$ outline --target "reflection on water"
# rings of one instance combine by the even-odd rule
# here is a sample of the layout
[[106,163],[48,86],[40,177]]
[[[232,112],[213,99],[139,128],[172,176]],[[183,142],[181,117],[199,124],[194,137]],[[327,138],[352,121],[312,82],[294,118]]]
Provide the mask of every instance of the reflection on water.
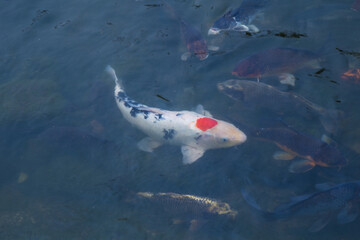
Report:
[[[39,0],[35,1],[0,1],[0,25],[2,32],[0,55],[0,155],[0,239],[341,239],[355,239],[358,234],[358,192],[346,199],[342,199],[343,207],[335,211],[313,212],[301,216],[296,214],[272,221],[262,216],[261,212],[277,212],[277,207],[291,202],[290,198],[319,191],[314,185],[327,182],[331,189],[340,184],[359,180],[360,136],[358,103],[359,99],[359,53],[358,40],[360,33],[356,26],[360,18],[357,1],[299,1],[270,0],[258,10],[242,10],[233,31],[228,30],[208,35],[209,29],[227,12],[240,6],[238,1],[167,1],[191,29],[196,29],[212,50],[206,59],[200,60],[194,55],[182,62],[181,56],[192,47],[197,46],[191,35],[184,36],[179,27],[179,19],[171,18],[160,1],[63,1],[58,3]],[[312,148],[310,156],[299,153],[309,150],[309,141],[282,135],[277,131],[266,137],[271,141],[258,141],[256,136],[249,134],[246,142],[236,147],[207,151],[202,158],[190,165],[182,165],[180,148],[169,145],[161,146],[152,153],[141,152],[135,145],[145,136],[122,117],[113,98],[113,83],[103,71],[107,64],[113,65],[122,81],[128,94],[143,104],[173,111],[190,110],[201,103],[215,118],[234,123],[240,128],[250,125],[252,129],[290,129],[299,136],[313,136],[317,143],[322,139],[326,141]],[[230,79],[250,80],[255,83],[273,86],[280,95],[271,96],[271,102],[263,92],[247,92],[256,96],[250,101],[244,101],[244,94],[234,93],[239,99],[231,99],[217,89],[217,84]],[[330,151],[315,151],[325,145],[339,152],[347,159],[347,165],[330,169],[324,165],[311,166],[312,170],[300,174],[287,171],[291,162],[297,162],[297,167],[308,167],[313,158],[324,157]],[[304,49],[316,55],[316,62],[300,59],[294,54],[279,62],[280,54],[265,54],[269,49]],[[245,59],[250,59],[250,66],[262,66],[257,73],[245,75],[231,75],[234,68]],[[337,131],[327,129],[321,114],[313,114],[324,109],[339,112],[331,122]],[[295,80],[295,85],[281,84],[281,79],[289,76]],[[231,218],[212,211],[231,211],[238,213]],[[247,189],[252,198],[244,200],[242,192]],[[318,232],[311,233],[307,230],[313,223]],[[321,205],[329,196],[314,201]],[[252,13],[256,11],[256,17],[241,19]],[[273,160],[273,155],[278,159],[294,159],[290,161]],[[177,200],[186,195],[190,200]],[[298,105],[305,98],[307,103]],[[261,57],[251,60],[253,55]],[[279,147],[285,152],[279,153]]]

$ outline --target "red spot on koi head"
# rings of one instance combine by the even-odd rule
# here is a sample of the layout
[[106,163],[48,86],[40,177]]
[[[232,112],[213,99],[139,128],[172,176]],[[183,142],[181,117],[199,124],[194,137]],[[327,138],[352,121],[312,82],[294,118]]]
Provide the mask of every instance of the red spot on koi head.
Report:
[[205,131],[212,128],[218,124],[216,120],[210,118],[204,117],[205,118],[201,118],[197,119],[196,123],[196,127],[203,131]]

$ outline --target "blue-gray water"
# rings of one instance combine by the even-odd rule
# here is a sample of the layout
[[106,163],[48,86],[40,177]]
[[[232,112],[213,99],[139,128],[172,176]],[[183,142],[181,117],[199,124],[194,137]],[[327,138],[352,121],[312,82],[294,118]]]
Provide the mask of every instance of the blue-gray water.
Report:
[[[180,61],[180,56],[186,49],[181,39],[178,22],[170,18],[158,1],[137,0],[105,1],[91,0],[35,1],[19,1],[0,0],[0,137],[0,239],[358,239],[360,218],[346,225],[337,225],[335,216],[328,226],[318,233],[309,233],[307,229],[317,216],[271,222],[261,221],[241,197],[240,188],[250,185],[261,206],[268,210],[288,201],[290,197],[316,191],[314,184],[329,181],[339,183],[360,178],[360,140],[359,85],[340,79],[337,74],[345,63],[351,68],[359,67],[360,13],[350,9],[353,1],[299,0],[294,1],[274,0],[264,9],[264,14],[256,23],[262,32],[250,36],[243,33],[228,33],[208,37],[206,33],[213,22],[229,8],[238,6],[241,1],[225,0],[168,1],[183,18],[202,32],[209,43],[221,48],[203,61],[193,58],[186,62]],[[346,117],[339,122],[339,131],[333,137],[349,159],[349,164],[339,171],[318,167],[304,174],[288,173],[288,162],[272,160],[272,154],[279,149],[274,144],[250,139],[242,145],[226,149],[210,150],[193,165],[182,165],[180,147],[164,145],[151,153],[140,152],[135,144],[145,136],[123,118],[115,103],[113,95],[113,82],[104,72],[105,66],[111,64],[123,80],[128,94],[141,103],[170,110],[189,110],[200,103],[217,118],[225,120],[237,118],[243,120],[264,122],[269,118],[260,112],[243,110],[242,106],[219,92],[215,84],[234,77],[231,73],[236,63],[243,58],[270,47],[291,47],[319,51],[326,48],[326,57],[334,62],[320,75],[313,69],[305,68],[296,72],[297,85],[291,90],[324,107],[343,111]],[[145,206],[130,199],[126,193],[139,192],[172,192],[214,198],[230,204],[239,213],[236,219],[213,219],[194,230],[189,228],[189,219],[178,221],[179,215],[166,213],[152,204]],[[299,130],[320,138],[324,131],[318,123],[291,116],[283,116]],[[300,38],[281,37],[281,32],[303,34]],[[279,85],[276,80],[271,79],[267,83]],[[158,94],[170,100],[165,102]]]

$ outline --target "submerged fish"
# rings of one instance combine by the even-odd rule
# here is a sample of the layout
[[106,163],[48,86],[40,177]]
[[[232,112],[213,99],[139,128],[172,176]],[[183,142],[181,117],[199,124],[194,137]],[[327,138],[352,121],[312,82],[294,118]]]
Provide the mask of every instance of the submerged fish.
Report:
[[115,99],[118,106],[124,117],[131,123],[149,136],[145,138],[138,143],[138,147],[144,151],[151,152],[156,148],[165,143],[176,145],[180,145],[183,156],[183,163],[188,164],[192,163],[203,156],[204,152],[209,149],[231,147],[243,143],[246,139],[246,135],[232,124],[219,120],[213,118],[210,113],[198,107],[198,112],[184,111],[169,111],[151,107],[138,103],[127,96],[122,86],[120,81],[116,76],[115,71],[109,66],[105,69],[112,77],[115,81]]
[[291,160],[297,157],[303,158],[300,160],[294,161],[289,168],[289,172],[298,173],[305,172],[310,170],[317,165],[324,167],[340,167],[346,165],[347,162],[338,149],[334,144],[329,144],[313,137],[302,134],[290,128],[282,127],[276,128],[263,128],[257,129],[252,132],[251,136],[258,139],[272,142],[286,152],[278,152],[274,154],[274,158],[280,160]]
[[232,73],[239,77],[247,77],[256,78],[272,76],[278,76],[282,84],[295,85],[295,77],[291,73],[300,68],[307,66],[318,68],[319,67],[318,60],[320,56],[310,51],[301,49],[285,48],[272,48],[259,52],[248,57],[243,59],[237,64]]
[[292,217],[309,216],[317,216],[318,220],[313,223],[308,231],[315,232],[319,231],[327,225],[335,214],[337,214],[337,221],[340,225],[354,221],[358,215],[359,210],[358,203],[360,200],[360,181],[355,181],[337,185],[325,184],[318,184],[317,187],[321,191],[311,194],[293,198],[293,201],[277,208],[272,212],[267,212],[262,210],[251,195],[243,189],[242,191],[243,197],[250,205],[258,210],[266,219],[271,220],[283,219]]
[[172,17],[178,20],[180,27],[181,35],[184,42],[188,50],[189,51],[185,53],[180,57],[183,61],[187,60],[192,54],[196,56],[197,58],[201,60],[205,60],[209,55],[208,51],[208,47],[206,41],[202,36],[201,32],[188,23],[178,15],[175,11],[168,3],[164,2],[164,6],[167,11],[169,12]]
[[360,11],[360,0],[355,0],[352,6],[352,9],[356,11]]
[[259,107],[273,111],[278,115],[295,115],[304,117],[309,115],[319,118],[326,131],[333,133],[337,131],[339,119],[342,117],[342,112],[335,110],[328,110],[312,102],[297,94],[290,92],[283,92],[269,85],[259,82],[244,80],[228,80],[218,84],[218,89],[231,98],[251,106]]
[[263,8],[268,0],[243,0],[239,8],[232,9],[227,12],[220,18],[214,22],[213,26],[209,29],[208,34],[211,35],[219,34],[222,31],[237,31],[244,32],[242,31],[258,32],[259,30],[255,25],[251,25],[252,21],[259,15],[262,13]]
[[143,192],[139,192],[135,195],[141,199],[146,199],[151,203],[160,205],[164,210],[170,213],[174,214],[190,216],[192,218],[203,218],[209,216],[224,216],[233,218],[237,215],[237,211],[231,209],[228,203],[226,203],[213,199],[191,195],[174,193],[159,193]]

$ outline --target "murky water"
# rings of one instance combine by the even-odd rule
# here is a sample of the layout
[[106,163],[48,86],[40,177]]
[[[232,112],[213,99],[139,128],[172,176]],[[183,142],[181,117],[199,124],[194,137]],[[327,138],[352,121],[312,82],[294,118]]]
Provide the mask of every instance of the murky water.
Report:
[[[242,187],[249,189],[263,209],[270,211],[280,204],[288,202],[290,197],[316,192],[315,184],[325,182],[341,183],[360,179],[360,113],[358,106],[360,85],[353,80],[345,80],[340,77],[342,72],[360,67],[358,42],[360,13],[350,9],[354,1],[303,1],[270,0],[261,17],[253,21],[261,32],[247,33],[226,32],[215,36],[207,36],[208,29],[227,9],[239,6],[237,1],[193,1],[168,1],[185,21],[201,31],[208,44],[218,46],[219,50],[202,61],[194,57],[185,62],[179,58],[187,49],[181,38],[179,23],[164,10],[160,1],[134,0],[112,1],[16,1],[0,0],[0,27],[2,31],[0,43],[0,239],[357,239],[359,219],[344,225],[337,224],[335,214],[329,225],[317,233],[310,233],[306,230],[319,216],[298,217],[277,221],[267,221],[258,216],[255,210],[244,201],[241,194]],[[281,116],[282,121],[301,132],[320,139],[323,133],[331,136],[350,163],[341,169],[317,167],[308,172],[300,174],[288,173],[289,161],[272,160],[273,153],[279,149],[275,144],[250,138],[245,143],[236,147],[209,151],[193,165],[182,165],[180,147],[165,145],[150,153],[140,151],[135,144],[145,136],[123,118],[115,103],[113,95],[114,83],[104,72],[106,65],[111,64],[123,80],[128,95],[144,104],[170,110],[190,110],[200,103],[218,119],[251,123],[258,127],[268,127],[278,123],[271,111],[258,111],[256,106],[250,109],[217,91],[217,83],[236,77],[230,74],[238,61],[262,50],[279,47],[306,49],[322,56],[321,68],[304,67],[295,71],[296,85],[292,87],[281,85],[275,76],[260,79],[265,83],[272,85],[286,92],[294,92],[325,108],[342,111],[344,115],[338,122],[336,134],[327,133],[317,119],[289,115]],[[158,204],[145,203],[133,196],[137,192],[170,192],[205,197],[228,203],[237,213],[235,218],[220,217],[179,214],[184,206],[176,205],[179,211],[168,211]]]

